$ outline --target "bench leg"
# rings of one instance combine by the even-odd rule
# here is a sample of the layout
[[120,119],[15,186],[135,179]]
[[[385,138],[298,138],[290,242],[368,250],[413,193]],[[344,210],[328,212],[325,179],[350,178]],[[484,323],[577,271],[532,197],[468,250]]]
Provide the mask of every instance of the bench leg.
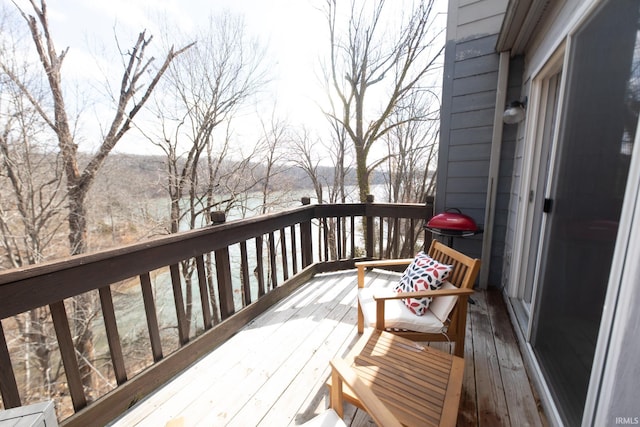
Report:
[[455,340],[455,344],[454,355],[460,357],[464,357],[464,345],[465,337],[463,336],[457,336],[459,337]]

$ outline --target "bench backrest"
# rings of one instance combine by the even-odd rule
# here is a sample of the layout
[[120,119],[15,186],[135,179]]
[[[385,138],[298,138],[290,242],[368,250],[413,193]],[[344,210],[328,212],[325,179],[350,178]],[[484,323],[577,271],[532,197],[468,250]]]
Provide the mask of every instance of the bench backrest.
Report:
[[428,251],[428,255],[434,259],[444,264],[453,265],[453,270],[447,278],[447,280],[457,287],[463,289],[472,289],[479,273],[480,267],[480,260],[472,258],[445,245],[437,240],[433,240]]

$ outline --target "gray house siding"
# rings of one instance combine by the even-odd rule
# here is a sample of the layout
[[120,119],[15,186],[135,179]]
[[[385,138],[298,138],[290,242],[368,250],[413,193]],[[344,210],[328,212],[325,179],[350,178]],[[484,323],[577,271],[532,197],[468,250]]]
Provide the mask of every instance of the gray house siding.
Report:
[[[495,50],[498,35],[507,4],[506,0],[454,1],[449,2],[449,12],[443,83],[443,101],[441,111],[441,128],[435,208],[437,213],[452,208],[457,208],[474,219],[481,226],[485,220],[485,210],[498,77],[499,57]],[[502,269],[502,252],[507,218],[510,183],[503,183],[499,185],[501,195],[506,194],[505,200],[498,200],[497,227],[498,233],[494,234],[494,248],[491,260],[490,284],[501,285],[500,277]],[[475,257],[482,256],[482,235],[469,238],[455,238],[453,244],[455,248]],[[504,155],[512,155],[511,146],[503,147]],[[511,171],[499,172],[506,177]]]
[[[491,268],[489,274],[489,283],[501,287],[506,286],[508,274],[510,257],[508,256],[512,251],[512,247],[515,216],[513,201],[514,197],[513,192],[514,174],[521,165],[521,159],[517,161],[518,146],[521,136],[518,131],[524,129],[524,126],[504,125],[500,158],[500,164],[495,211],[493,243],[492,241]],[[522,56],[510,59],[507,97],[507,102],[522,99],[522,84],[524,72],[524,60]]]

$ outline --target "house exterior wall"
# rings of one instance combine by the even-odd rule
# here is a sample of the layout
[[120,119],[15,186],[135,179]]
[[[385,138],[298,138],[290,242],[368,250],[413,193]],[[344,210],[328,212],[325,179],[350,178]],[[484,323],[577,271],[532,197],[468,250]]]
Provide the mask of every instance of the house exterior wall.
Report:
[[[499,54],[494,50],[508,0],[451,0],[449,5],[443,86],[443,102],[441,110],[441,135],[438,166],[438,180],[435,203],[435,213],[451,208],[457,208],[474,219],[480,226],[484,223],[498,77]],[[501,177],[498,187],[497,209],[493,239],[489,285],[501,285],[502,258],[507,223],[511,173],[510,166],[513,155],[514,144],[504,144],[503,155],[507,158],[500,170]],[[453,243],[456,249],[475,257],[481,257],[483,235],[470,238],[456,238]],[[507,139],[516,141],[514,131],[507,130]],[[519,92],[520,82],[509,82]]]
[[[640,425],[640,411],[637,404],[638,386],[637,379],[640,374],[640,365],[637,355],[640,350],[640,340],[635,332],[640,326],[640,312],[637,308],[640,301],[640,269],[637,262],[640,251],[639,237],[640,202],[640,136],[636,135],[631,171],[625,199],[635,199],[626,203],[620,222],[629,226],[620,228],[600,328],[582,425],[589,426],[631,424]],[[512,59],[510,69],[510,82],[520,80],[520,88],[512,87],[507,98],[528,95],[536,76],[558,49],[567,43],[573,31],[581,26],[605,0],[563,0],[550,3],[550,10],[536,26],[534,34],[520,53],[524,56]],[[508,277],[514,270],[511,265],[519,263],[516,247],[529,243],[517,240],[518,219],[528,198],[527,185],[523,186],[523,172],[526,168],[528,146],[533,143],[528,137],[527,129],[536,124],[522,122],[516,129],[505,130],[503,144],[512,148],[511,164],[505,163],[507,157],[501,158],[501,180],[503,167],[507,170],[511,169],[510,196],[506,203],[507,218],[505,229],[502,283],[505,288],[518,283],[518,277]],[[542,395],[545,409],[553,425],[562,424],[550,397]],[[525,329],[522,341],[528,341]],[[543,395],[546,387],[542,385],[540,389]],[[531,352],[530,358],[535,359],[535,355]]]

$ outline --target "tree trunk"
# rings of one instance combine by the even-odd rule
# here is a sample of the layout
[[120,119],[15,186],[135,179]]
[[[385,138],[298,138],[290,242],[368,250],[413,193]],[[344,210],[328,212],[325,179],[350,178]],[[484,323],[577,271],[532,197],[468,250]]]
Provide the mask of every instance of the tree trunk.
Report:
[[68,185],[69,205],[69,215],[68,219],[69,227],[69,238],[71,255],[84,254],[87,250],[87,213],[85,204],[86,192],[79,186],[75,184]]
[[360,202],[362,203],[366,203],[367,197],[370,193],[369,176],[369,172],[367,166],[367,158],[366,154],[364,150],[360,145],[356,145],[356,169],[357,181],[359,190]]
[[[94,334],[91,329],[91,322],[97,310],[95,298],[91,293],[84,293],[73,298],[73,328],[75,332],[75,343],[76,351],[79,356],[79,369],[86,396],[88,401],[93,400],[93,394],[96,389],[95,376],[91,363],[95,358],[93,339]],[[68,178],[69,212],[69,241],[72,255],[87,253],[87,223],[86,198],[87,194],[86,187],[77,184],[78,180]]]

